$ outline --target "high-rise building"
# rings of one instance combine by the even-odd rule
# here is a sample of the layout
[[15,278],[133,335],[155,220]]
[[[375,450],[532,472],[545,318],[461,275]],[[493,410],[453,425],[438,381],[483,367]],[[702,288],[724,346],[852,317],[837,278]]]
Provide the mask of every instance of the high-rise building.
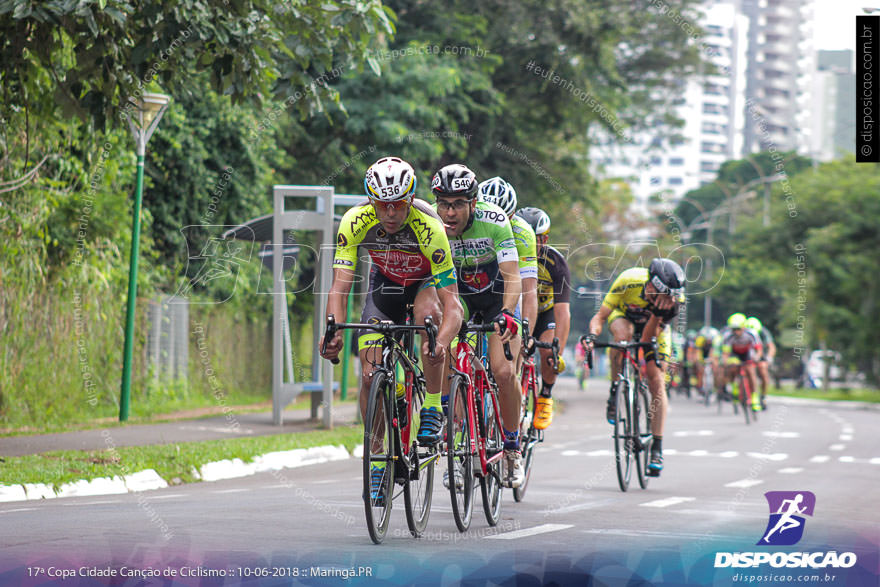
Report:
[[827,161],[840,156],[843,153],[853,153],[855,148],[855,75],[853,71],[853,50],[841,50],[837,51],[817,51],[817,70],[814,81],[811,112],[812,132],[811,137],[812,141],[811,156],[822,161]]
[[815,53],[812,46],[813,0],[742,0],[742,11],[749,20],[747,59],[746,112],[742,155],[773,148],[780,151],[795,150],[808,155],[812,148],[810,112],[815,66]]
[[657,126],[634,136],[631,143],[621,143],[620,139],[603,132],[595,132],[592,156],[594,168],[605,176],[625,178],[632,187],[637,208],[646,209],[650,197],[662,192],[674,200],[689,191],[714,180],[721,164],[727,160],[737,158],[742,150],[746,78],[745,70],[748,21],[737,9],[738,0],[707,0],[703,5],[703,18],[699,21],[706,34],[698,43],[702,59],[714,65],[714,72],[707,71],[683,84],[682,93],[676,104],[676,115],[684,121],[684,126],[673,133],[659,122]]

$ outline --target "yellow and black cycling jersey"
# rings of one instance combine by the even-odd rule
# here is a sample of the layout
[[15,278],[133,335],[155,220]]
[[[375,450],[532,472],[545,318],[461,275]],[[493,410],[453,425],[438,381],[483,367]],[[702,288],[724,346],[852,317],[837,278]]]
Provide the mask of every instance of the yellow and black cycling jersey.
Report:
[[677,314],[680,306],[685,300],[683,294],[677,294],[674,305],[669,310],[660,310],[647,301],[644,296],[645,286],[649,279],[649,268],[635,267],[622,272],[613,283],[610,290],[603,300],[603,305],[612,310],[608,318],[609,325],[614,319],[623,316],[637,326],[644,326],[653,314],[660,317],[663,325],[669,324]]
[[456,275],[449,243],[442,222],[430,205],[420,199],[413,199],[407,218],[402,228],[393,234],[389,234],[382,227],[370,202],[350,208],[342,218],[339,226],[333,267],[353,269],[357,266],[358,257],[357,252],[359,246],[365,248],[377,270],[392,282],[405,286],[431,278],[433,287],[443,287],[456,284]]

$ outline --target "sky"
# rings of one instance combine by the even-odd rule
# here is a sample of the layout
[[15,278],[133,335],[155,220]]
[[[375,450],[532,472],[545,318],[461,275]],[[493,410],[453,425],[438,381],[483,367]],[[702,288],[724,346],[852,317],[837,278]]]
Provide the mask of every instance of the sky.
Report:
[[855,50],[855,16],[863,14],[862,7],[873,7],[880,8],[880,0],[814,0],[814,41],[816,50],[833,50],[848,49]]

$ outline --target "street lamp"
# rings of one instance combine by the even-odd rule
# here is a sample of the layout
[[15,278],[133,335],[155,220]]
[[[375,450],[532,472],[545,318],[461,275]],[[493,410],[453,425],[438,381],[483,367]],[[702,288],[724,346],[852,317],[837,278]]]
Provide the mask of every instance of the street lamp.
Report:
[[119,420],[124,421],[128,420],[129,411],[133,345],[135,306],[137,288],[140,224],[144,163],[146,145],[168,106],[170,99],[167,95],[155,93],[144,93],[139,100],[129,98],[129,110],[128,121],[136,143],[137,153],[137,173],[133,220],[126,322]]

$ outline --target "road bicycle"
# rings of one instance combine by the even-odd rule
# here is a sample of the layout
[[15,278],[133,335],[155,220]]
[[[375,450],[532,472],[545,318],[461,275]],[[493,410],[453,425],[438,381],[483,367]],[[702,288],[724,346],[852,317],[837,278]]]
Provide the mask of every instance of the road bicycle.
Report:
[[521,502],[525,495],[530,478],[536,445],[544,441],[544,431],[537,429],[534,425],[534,420],[538,391],[538,384],[534,354],[539,347],[551,350],[552,354],[552,364],[557,364],[559,357],[559,341],[555,336],[551,343],[542,342],[536,339],[532,339],[532,346],[529,348],[529,324],[527,319],[523,319],[523,347],[526,351],[526,357],[523,363],[521,379],[522,401],[520,429],[520,441],[521,445],[524,471],[524,479],[521,486],[512,490],[516,502]]
[[[603,343],[595,341],[593,335],[585,335],[580,338],[581,344],[592,343],[595,348],[613,348],[623,352],[620,372],[617,377],[616,386],[616,414],[613,433],[617,474],[620,489],[625,492],[629,486],[633,468],[635,468],[641,489],[646,489],[648,484],[647,468],[649,460],[650,448],[653,440],[649,393],[646,379],[642,374],[637,357],[638,349],[652,349],[655,363],[660,368],[658,345],[655,337],[648,342]],[[588,364],[592,369],[592,351],[587,351]]]
[[[348,329],[371,330],[382,335],[381,346],[381,360],[373,365],[364,423],[363,468],[363,495],[367,526],[372,542],[380,544],[387,533],[393,501],[403,493],[408,528],[414,537],[421,536],[427,526],[432,500],[434,468],[441,455],[439,446],[421,447],[416,438],[419,425],[419,413],[424,401],[427,389],[423,372],[419,365],[418,352],[415,343],[415,334],[418,330],[426,333],[430,353],[434,352],[437,330],[430,316],[425,318],[424,325],[414,325],[412,307],[408,305],[406,323],[402,325],[385,322],[364,324],[356,323],[336,323],[333,314],[327,317],[324,347],[337,330]],[[373,495],[372,475],[382,476],[377,494]],[[395,484],[402,485],[402,490],[394,494]],[[402,386],[404,394],[398,398],[398,391]]]
[[[446,455],[448,462],[449,489],[451,494],[453,515],[457,527],[462,532],[467,530],[472,519],[475,477],[479,477],[485,517],[490,526],[495,526],[500,518],[502,481],[501,476],[501,461],[503,457],[503,432],[497,386],[491,373],[488,356],[488,342],[484,333],[494,332],[494,325],[504,326],[503,320],[482,325],[480,314],[475,314],[470,322],[462,322],[454,355],[455,359],[447,405]],[[512,360],[509,344],[504,344],[505,358]],[[469,341],[471,332],[477,334],[472,345]]]
[[748,374],[748,366],[756,366],[756,361],[749,359],[738,364],[735,379],[738,385],[739,390],[738,399],[739,405],[742,409],[745,419],[747,425],[750,424],[750,419],[756,422],[759,409],[755,409],[752,400],[754,391]]

